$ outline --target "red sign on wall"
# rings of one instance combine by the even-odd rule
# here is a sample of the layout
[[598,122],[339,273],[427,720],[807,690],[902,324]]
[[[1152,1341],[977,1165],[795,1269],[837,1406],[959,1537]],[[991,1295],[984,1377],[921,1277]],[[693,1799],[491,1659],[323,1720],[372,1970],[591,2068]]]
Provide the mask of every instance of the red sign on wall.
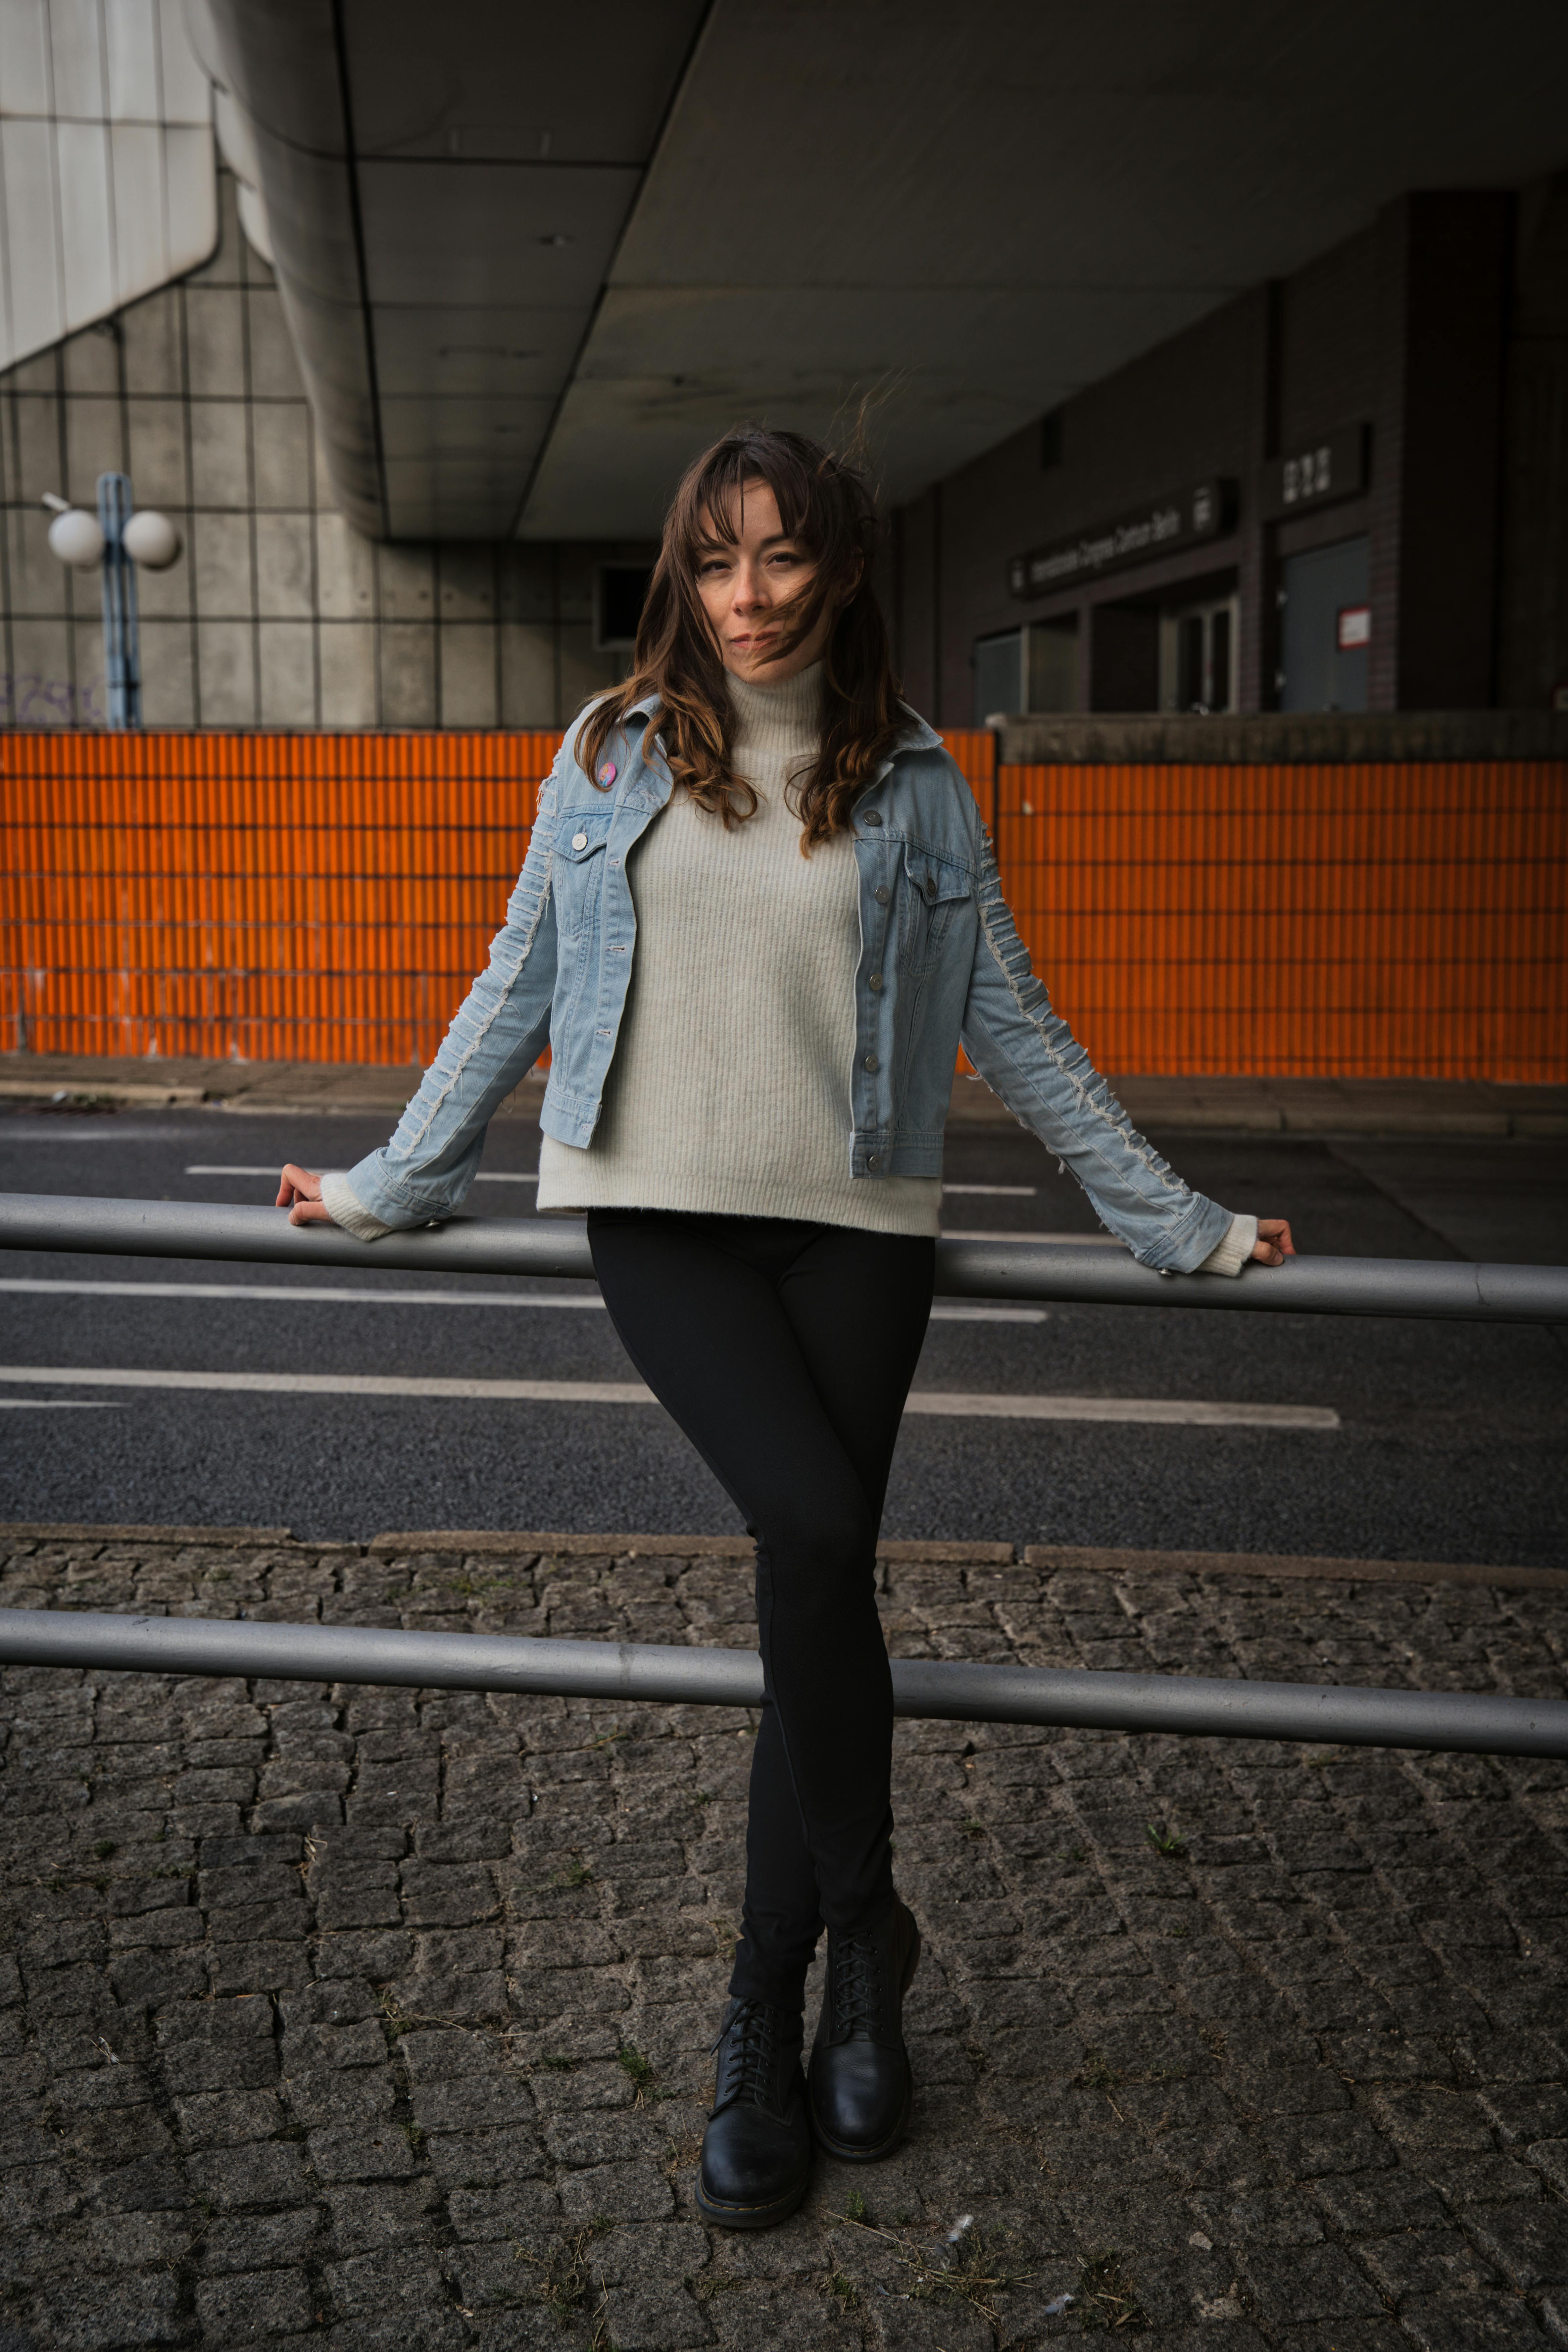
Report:
[[1363,648],[1369,645],[1371,637],[1371,614],[1369,605],[1360,604],[1338,609],[1335,642],[1339,650],[1346,651]]

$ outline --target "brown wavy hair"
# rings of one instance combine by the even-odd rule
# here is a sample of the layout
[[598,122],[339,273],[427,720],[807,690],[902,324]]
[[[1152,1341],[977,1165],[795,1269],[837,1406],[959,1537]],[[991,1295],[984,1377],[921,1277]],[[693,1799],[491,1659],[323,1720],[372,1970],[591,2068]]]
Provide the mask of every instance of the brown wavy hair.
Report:
[[870,782],[907,724],[871,573],[880,535],[875,499],[861,466],[798,434],[744,425],[728,433],[689,467],[672,499],[637,632],[632,673],[619,688],[593,705],[576,744],[576,763],[595,782],[606,741],[639,701],[657,694],[659,707],[647,723],[645,753],[657,737],[675,782],[729,827],[756,812],[758,795],[732,768],[734,720],[721,656],[698,590],[698,563],[714,541],[733,546],[738,536],[732,513],[745,487],[762,482],[774,494],[784,529],[815,562],[806,590],[777,612],[783,654],[798,648],[830,605],[834,615],[826,644],[822,733],[816,764],[790,780],[789,803],[802,822],[802,854],[848,826],[853,803]]

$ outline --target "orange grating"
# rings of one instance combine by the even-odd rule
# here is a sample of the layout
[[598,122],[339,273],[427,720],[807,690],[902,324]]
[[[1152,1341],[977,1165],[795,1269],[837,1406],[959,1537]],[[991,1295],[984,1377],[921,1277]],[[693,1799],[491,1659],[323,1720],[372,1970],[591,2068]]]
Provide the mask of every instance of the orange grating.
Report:
[[[994,735],[968,730],[945,738],[995,832],[1005,886],[1052,997],[1103,1068],[1140,1073],[1436,1076],[1568,1081],[1568,985],[1564,977],[1568,763],[1549,761],[1254,766],[996,766]],[[404,1063],[428,1060],[501,920],[558,734],[116,734],[47,732],[1,737],[0,1034],[8,1046],[51,1052]]]

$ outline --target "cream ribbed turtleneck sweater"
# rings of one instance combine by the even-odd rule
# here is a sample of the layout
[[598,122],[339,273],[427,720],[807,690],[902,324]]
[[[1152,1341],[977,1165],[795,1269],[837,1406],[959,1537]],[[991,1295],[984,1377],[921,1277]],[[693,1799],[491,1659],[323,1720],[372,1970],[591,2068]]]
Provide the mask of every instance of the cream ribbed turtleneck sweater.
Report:
[[860,950],[858,876],[852,840],[841,834],[802,857],[799,821],[786,803],[786,784],[815,758],[820,726],[822,665],[776,687],[728,679],[737,719],[733,765],[760,795],[756,814],[729,829],[678,790],[632,852],[627,870],[637,925],[630,990],[595,1138],[585,1150],[543,1139],[538,1199],[542,1211],[619,1206],[809,1220],[891,1233],[936,1234],[942,1193],[938,1181],[851,1178],[850,1074],[855,1043],[854,975]]

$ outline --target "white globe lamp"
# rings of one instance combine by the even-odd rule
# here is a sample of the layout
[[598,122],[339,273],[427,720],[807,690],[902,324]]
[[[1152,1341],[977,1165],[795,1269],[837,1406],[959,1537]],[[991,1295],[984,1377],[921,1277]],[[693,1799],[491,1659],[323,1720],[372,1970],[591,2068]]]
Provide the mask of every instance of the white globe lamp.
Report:
[[48,546],[56,557],[69,567],[85,571],[96,567],[101,560],[105,544],[104,533],[96,519],[82,509],[68,508],[56,514],[47,532]]
[[178,530],[168,517],[153,509],[137,510],[122,529],[121,541],[126,551],[140,567],[159,572],[173,564],[181,552],[182,541]]

